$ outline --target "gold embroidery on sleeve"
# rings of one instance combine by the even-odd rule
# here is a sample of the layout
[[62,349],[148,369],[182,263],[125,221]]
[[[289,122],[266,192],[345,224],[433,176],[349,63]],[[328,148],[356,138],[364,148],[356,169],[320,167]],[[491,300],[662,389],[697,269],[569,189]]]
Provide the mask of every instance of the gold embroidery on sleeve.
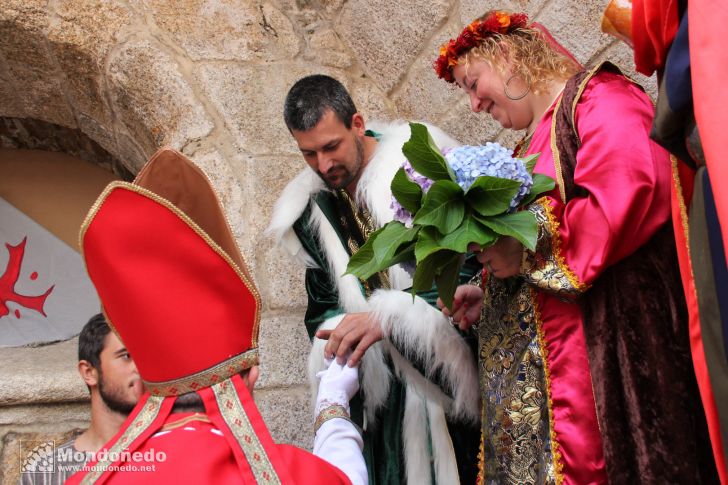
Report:
[[558,230],[559,224],[554,216],[550,206],[545,198],[541,198],[530,206],[529,210],[535,214],[539,229],[539,237],[535,253],[525,250],[521,268],[521,273],[528,283],[538,288],[561,297],[574,298],[588,289],[588,285],[583,284],[566,263],[562,254],[561,245],[561,240]]

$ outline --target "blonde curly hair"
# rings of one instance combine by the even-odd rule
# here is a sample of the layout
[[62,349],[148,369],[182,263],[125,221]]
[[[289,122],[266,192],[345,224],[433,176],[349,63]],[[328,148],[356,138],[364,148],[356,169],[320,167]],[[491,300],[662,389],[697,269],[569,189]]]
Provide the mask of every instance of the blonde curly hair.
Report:
[[[567,80],[582,68],[575,60],[560,52],[552,46],[541,31],[535,27],[529,26],[517,28],[505,34],[495,34],[483,39],[475,46],[457,59],[457,64],[463,64],[467,70],[470,63],[477,59],[485,62],[502,75],[506,74],[506,68],[510,65],[512,75],[521,75],[530,85],[532,92],[537,95],[543,93],[551,80]],[[485,14],[481,19],[490,14],[490,12]]]

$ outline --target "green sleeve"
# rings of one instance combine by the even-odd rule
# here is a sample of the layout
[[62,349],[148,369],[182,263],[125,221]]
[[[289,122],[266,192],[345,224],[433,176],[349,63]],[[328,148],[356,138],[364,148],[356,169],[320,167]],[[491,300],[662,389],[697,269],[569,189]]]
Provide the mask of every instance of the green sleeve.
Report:
[[304,320],[309,337],[313,339],[316,330],[320,324],[329,318],[346,312],[339,306],[339,299],[337,290],[333,277],[326,268],[328,268],[324,255],[319,242],[310,226],[311,205],[310,204],[293,226],[294,231],[306,252],[312,257],[317,266],[316,268],[307,268],[305,276],[305,284],[308,297],[307,309]]

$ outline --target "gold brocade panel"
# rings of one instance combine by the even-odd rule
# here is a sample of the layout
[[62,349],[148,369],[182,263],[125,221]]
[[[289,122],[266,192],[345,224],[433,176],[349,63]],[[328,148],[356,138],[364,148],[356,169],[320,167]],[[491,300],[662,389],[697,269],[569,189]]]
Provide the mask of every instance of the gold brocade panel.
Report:
[[537,321],[535,317],[533,295],[530,286],[519,278],[504,280],[489,278],[486,287],[486,304],[478,327],[480,380],[482,399],[483,438],[481,464],[482,484],[549,484],[556,483],[550,436],[547,384],[544,368],[544,354],[540,346]]

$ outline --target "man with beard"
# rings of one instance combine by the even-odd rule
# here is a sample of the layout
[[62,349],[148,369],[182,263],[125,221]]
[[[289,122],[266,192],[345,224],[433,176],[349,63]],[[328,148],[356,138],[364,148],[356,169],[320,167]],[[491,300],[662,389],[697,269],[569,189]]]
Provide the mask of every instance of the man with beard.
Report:
[[[371,483],[474,483],[478,445],[477,426],[472,426],[478,415],[476,356],[465,339],[435,307],[436,289],[413,298],[407,289],[413,284],[409,273],[397,265],[364,281],[345,274],[349,259],[364,243],[372,232],[393,219],[391,180],[405,161],[401,146],[410,138],[410,127],[405,123],[365,122],[344,86],[330,76],[314,75],[299,80],[288,92],[284,107],[284,119],[308,166],[286,186],[275,206],[268,233],[305,264],[308,301],[305,324],[313,343],[308,365],[311,376],[323,368],[324,357],[337,357],[339,361],[354,365],[361,360],[361,392],[351,403],[352,419],[364,429],[364,453]],[[435,127],[427,126],[436,144],[442,149],[457,146],[457,142]],[[466,282],[477,272],[477,265],[466,264],[460,281]]]
[[82,468],[92,454],[96,452],[117,433],[143,393],[143,385],[135,364],[124,345],[110,328],[102,313],[92,317],[83,328],[79,336],[78,353],[78,371],[89,389],[91,405],[91,419],[89,428],[73,439],[57,447],[55,451],[55,468],[53,472],[45,473],[24,473],[21,478],[21,485],[50,485],[63,484],[69,477]]

